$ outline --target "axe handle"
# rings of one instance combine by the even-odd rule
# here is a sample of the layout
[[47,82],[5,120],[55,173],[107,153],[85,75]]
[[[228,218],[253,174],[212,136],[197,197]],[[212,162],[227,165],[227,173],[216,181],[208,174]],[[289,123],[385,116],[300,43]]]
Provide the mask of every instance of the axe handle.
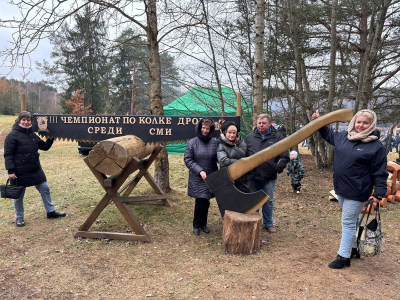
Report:
[[317,119],[312,121],[298,131],[275,144],[249,157],[243,158],[227,167],[229,176],[233,182],[256,167],[269,160],[283,153],[293,147],[297,145],[315,132],[320,128],[334,122],[344,122],[348,121],[353,117],[353,113],[352,109],[340,109],[322,116]]

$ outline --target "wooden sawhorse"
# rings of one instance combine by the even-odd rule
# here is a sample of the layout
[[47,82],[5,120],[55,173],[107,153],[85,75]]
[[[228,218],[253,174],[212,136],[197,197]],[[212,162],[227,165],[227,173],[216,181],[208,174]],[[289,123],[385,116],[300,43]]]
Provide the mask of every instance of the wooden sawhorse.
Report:
[[[150,238],[133,214],[127,203],[138,204],[162,204],[168,207],[172,206],[167,197],[159,188],[156,184],[152,176],[149,174],[148,169],[163,147],[158,145],[148,159],[141,159],[133,158],[130,163],[126,166],[122,172],[117,175],[108,177],[104,174],[98,171],[90,165],[87,156],[84,160],[87,165],[106,192],[106,193],[84,223],[79,228],[75,236],[76,237],[103,238],[151,242]],[[107,206],[111,202],[113,202],[131,227],[135,234],[131,233],[116,233],[114,232],[88,231],[91,226],[100,214]],[[148,196],[129,196],[143,176],[157,194]],[[121,188],[121,187],[130,175],[136,171],[139,172]]]

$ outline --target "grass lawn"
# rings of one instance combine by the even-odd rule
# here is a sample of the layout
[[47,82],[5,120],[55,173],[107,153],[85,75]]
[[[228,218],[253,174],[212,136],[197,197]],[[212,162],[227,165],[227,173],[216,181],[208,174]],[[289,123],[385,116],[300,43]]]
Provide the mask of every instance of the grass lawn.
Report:
[[[48,220],[39,194],[33,187],[27,189],[25,200],[25,228],[16,228],[12,201],[0,202],[0,299],[398,299],[400,294],[400,203],[389,204],[381,213],[386,242],[386,252],[378,256],[352,260],[351,267],[341,270],[331,270],[326,265],[336,257],[340,239],[341,228],[339,204],[328,200],[328,193],[333,187],[331,170],[317,170],[314,166],[313,158],[301,147],[302,159],[307,177],[302,182],[306,190],[299,194],[293,194],[290,184],[290,178],[281,173],[278,179],[275,192],[275,218],[277,234],[270,234],[263,229],[261,240],[261,250],[256,254],[245,256],[228,255],[222,251],[222,222],[216,202],[212,199],[209,215],[210,234],[192,235],[192,221],[194,201],[186,195],[188,173],[181,155],[169,155],[172,192],[167,195],[173,204],[172,208],[161,206],[131,206],[133,213],[143,226],[153,241],[148,243],[101,239],[77,239],[73,236],[105,193],[78,153],[76,142],[56,141],[48,152],[41,151],[41,162],[51,188],[53,200],[57,210],[64,211],[69,215],[63,219]],[[130,232],[130,228],[114,205],[109,205],[89,230],[121,232]],[[0,141],[2,145],[15,117],[0,116]],[[144,179],[133,192],[137,195],[150,194],[152,190]],[[2,154],[0,161],[2,182],[6,181],[7,175]]]

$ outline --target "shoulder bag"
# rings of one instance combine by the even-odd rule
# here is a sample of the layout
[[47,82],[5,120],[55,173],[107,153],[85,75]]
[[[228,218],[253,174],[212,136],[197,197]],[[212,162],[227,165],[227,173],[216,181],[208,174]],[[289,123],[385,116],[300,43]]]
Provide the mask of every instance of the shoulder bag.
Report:
[[381,220],[378,202],[375,212],[375,218],[368,223],[369,213],[364,225],[361,225],[366,212],[371,210],[373,205],[373,198],[367,202],[366,207],[359,223],[357,235],[357,240],[358,250],[361,256],[373,256],[384,252],[384,242],[382,230],[381,225]]

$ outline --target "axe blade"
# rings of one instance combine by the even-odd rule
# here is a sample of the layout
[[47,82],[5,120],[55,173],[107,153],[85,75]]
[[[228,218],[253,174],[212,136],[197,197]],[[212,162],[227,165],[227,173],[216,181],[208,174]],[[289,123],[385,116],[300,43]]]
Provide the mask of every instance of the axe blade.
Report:
[[262,190],[251,193],[245,193],[239,190],[235,187],[233,182],[230,178],[226,167],[219,170],[207,176],[205,181],[210,190],[213,192],[216,197],[217,203],[222,217],[224,217],[225,210],[228,210],[241,213],[253,213],[263,205],[270,197]]

